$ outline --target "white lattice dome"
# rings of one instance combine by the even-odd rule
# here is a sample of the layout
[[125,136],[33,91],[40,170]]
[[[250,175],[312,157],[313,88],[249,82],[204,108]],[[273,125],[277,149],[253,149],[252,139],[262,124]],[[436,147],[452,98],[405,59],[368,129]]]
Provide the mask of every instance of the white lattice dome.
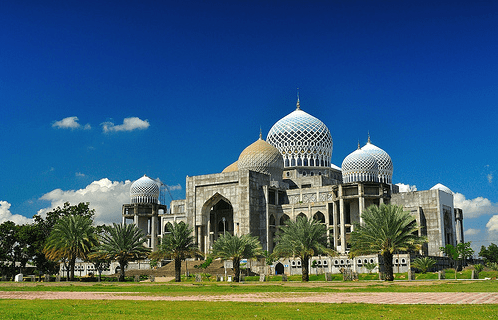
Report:
[[368,139],[368,143],[360,149],[371,155],[376,159],[378,167],[379,173],[379,182],[391,184],[392,183],[393,167],[392,161],[388,153],[382,149],[372,144],[371,145],[370,136]]
[[131,199],[131,203],[158,203],[158,200],[160,192],[158,183],[154,180],[145,175],[134,182],[131,186],[130,193]]
[[282,180],[283,164],[283,160],[278,149],[273,146],[262,139],[260,134],[260,138],[255,142],[243,150],[238,159],[237,164],[238,170],[245,170],[243,169],[269,174],[273,180]]
[[298,98],[296,110],[275,123],[269,132],[267,138],[267,142],[276,147],[283,157],[285,167],[303,166],[308,167],[330,167],[333,145],[332,137],[329,130],[323,122],[300,109],[300,104]]
[[430,189],[431,190],[440,190],[449,194],[453,194],[453,192],[447,187],[440,183],[437,184]]
[[373,156],[358,147],[359,148],[347,156],[344,160],[342,164],[342,174],[344,183],[357,182],[367,181],[374,182],[378,182],[378,177],[379,173],[377,161]]

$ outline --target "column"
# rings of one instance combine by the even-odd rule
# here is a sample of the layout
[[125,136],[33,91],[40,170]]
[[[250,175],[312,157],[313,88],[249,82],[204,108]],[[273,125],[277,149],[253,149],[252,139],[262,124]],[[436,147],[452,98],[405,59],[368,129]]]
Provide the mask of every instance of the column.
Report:
[[151,245],[152,251],[156,251],[157,239],[157,206],[155,205],[152,206],[151,226]]
[[340,196],[339,204],[340,218],[341,248],[341,253],[345,253],[346,249],[346,244],[345,223],[345,211],[344,200],[342,196],[343,192],[341,184],[339,187],[339,198]]
[[211,243],[212,239],[211,236],[211,223],[210,219],[208,219],[207,224],[207,241],[205,249],[205,253],[206,255],[208,254],[210,249],[211,249]]
[[358,184],[359,198],[359,219],[360,225],[363,225],[363,221],[362,216],[361,216],[365,208],[364,189],[364,185],[361,183]]
[[[268,186],[264,186],[263,189],[264,189],[265,197],[265,231],[266,239],[264,244],[263,242],[263,250],[268,250],[269,252],[269,248],[268,246],[270,233],[269,226],[269,193]],[[277,192],[276,192],[277,194],[279,193]]]
[[334,237],[333,242],[334,240],[333,246],[334,244],[334,250],[337,250],[338,234],[339,229],[338,226],[339,226],[338,221],[338,206],[337,201],[334,201],[333,204],[333,225]]

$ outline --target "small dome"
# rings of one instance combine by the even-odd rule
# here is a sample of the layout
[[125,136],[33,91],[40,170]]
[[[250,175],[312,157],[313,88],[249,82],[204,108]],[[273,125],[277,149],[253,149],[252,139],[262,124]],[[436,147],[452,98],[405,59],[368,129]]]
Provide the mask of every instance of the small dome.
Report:
[[378,166],[376,159],[371,155],[363,150],[357,149],[345,158],[342,164],[342,174],[344,183],[355,182],[369,181],[374,182],[378,182],[378,177],[379,173]]
[[430,189],[431,190],[440,190],[449,194],[453,195],[453,193],[449,188],[445,186],[440,183],[437,184]]
[[225,168],[222,172],[222,173],[233,172],[238,171],[238,163],[236,160],[235,162]]
[[158,200],[160,192],[158,183],[154,180],[145,175],[137,180],[131,185],[130,194],[131,199],[131,203],[158,203]]
[[259,172],[271,175],[272,180],[282,180],[283,164],[283,160],[281,155],[277,148],[276,148],[262,139],[260,134],[260,138],[255,142],[243,150],[238,159],[237,164],[239,170],[247,169],[248,170]]
[[360,149],[371,155],[376,159],[378,167],[379,173],[379,182],[391,184],[392,183],[393,167],[392,161],[389,155],[385,151],[378,147],[370,143],[370,138],[369,136],[367,144]]
[[282,155],[285,167],[293,167],[297,166],[312,167],[330,167],[333,145],[332,137],[329,130],[323,122],[300,109],[300,104],[298,98],[296,110],[286,116],[273,125],[268,134],[267,139],[268,143],[276,147]]

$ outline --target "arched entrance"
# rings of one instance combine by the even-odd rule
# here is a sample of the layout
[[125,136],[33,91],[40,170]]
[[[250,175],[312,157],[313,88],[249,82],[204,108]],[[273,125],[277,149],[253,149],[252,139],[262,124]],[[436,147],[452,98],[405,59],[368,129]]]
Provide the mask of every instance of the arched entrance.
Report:
[[275,266],[275,271],[276,275],[279,275],[284,274],[284,267],[282,263],[280,262],[278,262]]
[[230,204],[224,200],[219,200],[212,208],[210,212],[210,230],[215,236],[215,240],[223,234],[230,233],[232,236],[234,233],[233,208]]

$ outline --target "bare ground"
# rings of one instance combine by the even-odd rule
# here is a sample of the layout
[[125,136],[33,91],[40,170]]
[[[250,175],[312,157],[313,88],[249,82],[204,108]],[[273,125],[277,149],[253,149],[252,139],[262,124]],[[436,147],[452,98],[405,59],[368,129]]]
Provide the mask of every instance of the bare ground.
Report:
[[390,292],[382,293],[377,292],[367,293],[312,293],[308,292],[304,293],[258,293],[223,295],[186,295],[182,296],[172,295],[161,295],[145,293],[139,293],[121,292],[117,293],[99,292],[53,292],[49,291],[41,292],[12,292],[6,291],[0,293],[0,299],[48,299],[52,300],[63,299],[86,300],[137,300],[160,301],[227,301],[250,302],[293,302],[316,303],[362,303],[385,304],[498,304],[498,293],[451,293],[447,292],[431,293],[394,293]]

